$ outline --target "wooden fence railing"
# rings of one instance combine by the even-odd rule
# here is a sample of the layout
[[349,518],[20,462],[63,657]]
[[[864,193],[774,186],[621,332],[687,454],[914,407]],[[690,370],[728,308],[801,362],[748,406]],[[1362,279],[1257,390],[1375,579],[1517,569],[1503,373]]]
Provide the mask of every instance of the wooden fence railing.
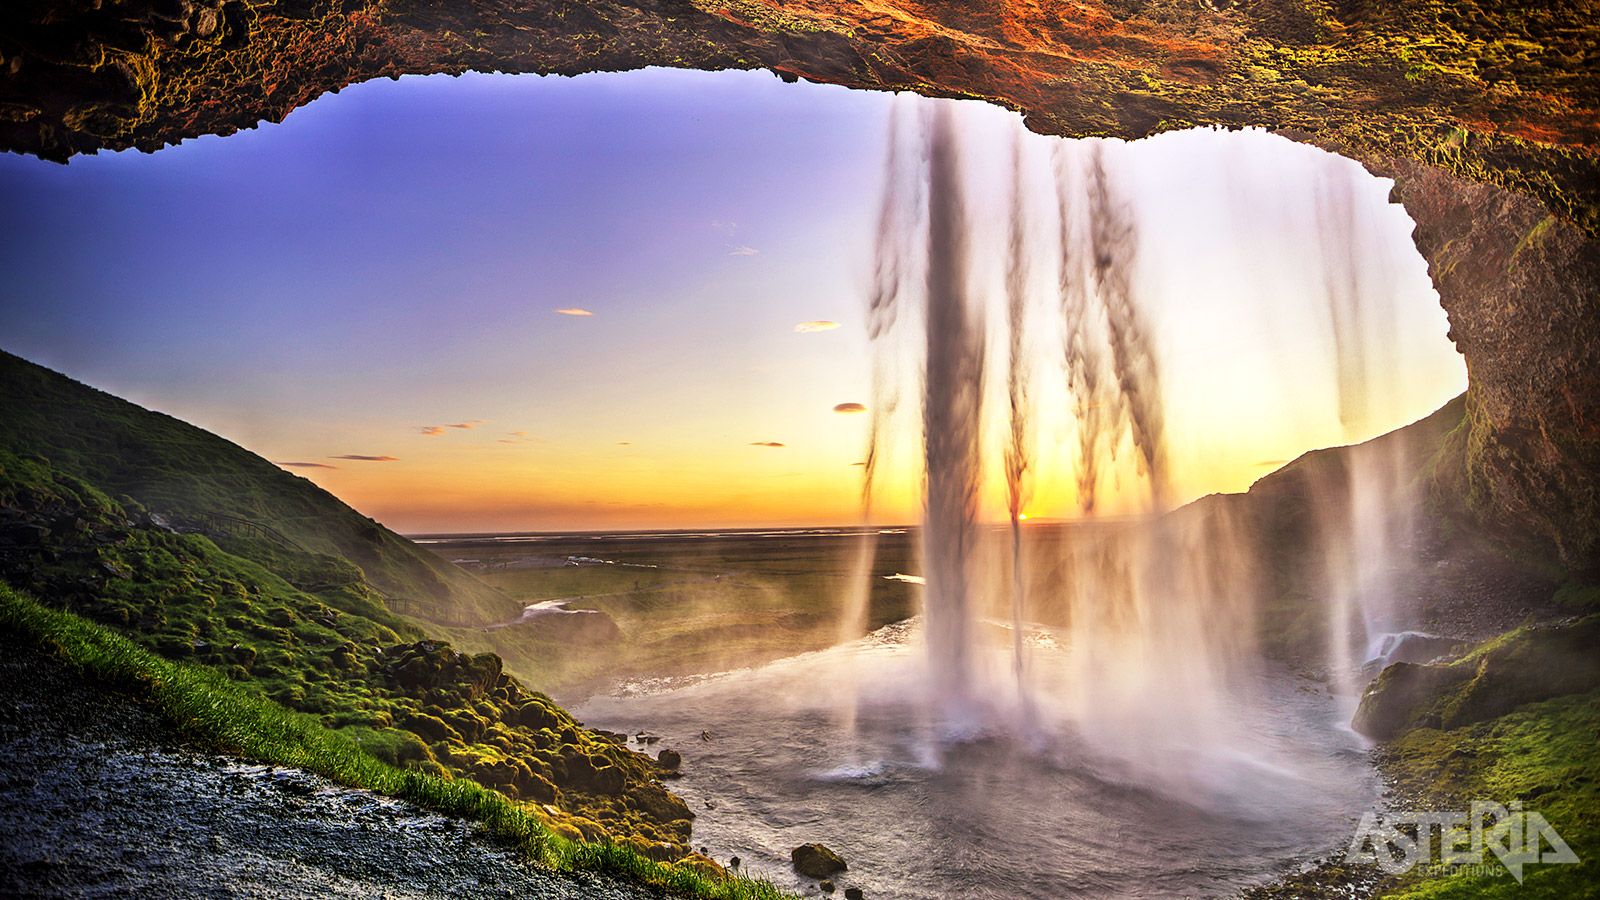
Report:
[[200,513],[198,514],[168,517],[183,525],[211,533],[217,533],[268,540],[297,551],[308,552],[306,548],[276,529],[269,526],[240,517],[218,513]]
[[392,612],[398,614],[446,625],[469,627],[479,624],[475,616],[453,605],[403,598],[383,598],[383,604]]

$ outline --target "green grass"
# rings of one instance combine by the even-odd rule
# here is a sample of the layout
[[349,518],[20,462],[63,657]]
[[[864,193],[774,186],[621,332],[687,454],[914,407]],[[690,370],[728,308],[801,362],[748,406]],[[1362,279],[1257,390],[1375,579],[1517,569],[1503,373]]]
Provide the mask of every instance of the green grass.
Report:
[[395,768],[370,755],[353,738],[324,727],[318,718],[290,710],[241,688],[210,667],[169,661],[111,630],[64,611],[50,609],[0,583],[0,626],[9,634],[41,650],[90,679],[148,708],[171,724],[182,737],[209,750],[312,771],[338,783],[401,798],[438,812],[480,822],[497,838],[521,850],[531,860],[555,869],[596,871],[685,896],[710,900],[761,900],[788,897],[766,880],[733,875],[723,879],[647,858],[625,843],[576,843],[553,832],[526,807],[474,782]]

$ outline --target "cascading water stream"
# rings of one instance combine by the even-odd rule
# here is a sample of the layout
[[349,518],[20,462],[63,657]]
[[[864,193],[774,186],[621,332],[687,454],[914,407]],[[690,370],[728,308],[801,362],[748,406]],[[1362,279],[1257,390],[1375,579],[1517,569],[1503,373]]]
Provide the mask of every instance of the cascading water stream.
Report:
[[925,627],[932,684],[949,712],[961,717],[974,697],[974,616],[970,565],[976,552],[978,508],[982,460],[980,447],[984,372],[984,335],[982,321],[970,307],[967,290],[968,231],[954,115],[948,104],[934,104],[927,121],[928,207],[923,420],[925,514],[923,536],[923,558],[926,575]]
[[[867,510],[889,426],[896,327],[919,316],[923,485],[924,631],[930,682],[948,724],[970,724],[976,707],[998,696],[982,624],[1001,600],[1009,607],[1009,668],[1017,702],[1007,721],[1025,720],[1030,702],[1028,636],[1035,602],[1065,623],[1064,640],[1073,649],[1077,704],[1120,720],[1142,702],[1163,708],[1174,691],[1185,697],[1164,720],[1176,730],[1215,731],[1201,720],[1226,704],[1221,695],[1256,665],[1250,640],[1257,584],[1253,560],[1239,559],[1234,547],[1206,546],[1236,530],[1219,511],[1199,526],[1145,525],[1141,536],[1085,542],[1070,528],[1055,559],[1051,596],[1030,597],[1029,545],[1021,521],[1033,482],[1057,468],[1069,474],[1078,518],[1094,522],[1111,496],[1124,514],[1136,510],[1154,524],[1173,501],[1166,397],[1152,314],[1140,293],[1141,225],[1135,201],[1123,183],[1118,143],[1054,141],[1047,158],[1028,156],[1020,127],[1011,135],[1003,247],[982,246],[971,198],[979,194],[966,161],[958,109],[947,103],[900,104],[894,110],[868,320],[875,353],[872,434],[863,475],[863,510]],[[1396,466],[1374,454],[1356,454],[1346,482],[1325,487],[1338,496],[1319,506],[1332,581],[1326,586],[1332,669],[1355,673],[1366,657],[1342,637],[1353,620],[1368,642],[1396,623],[1384,567],[1399,536],[1392,517]],[[1330,158],[1314,169],[1309,199],[1319,214],[1311,240],[1319,250],[1339,416],[1349,433],[1370,416],[1366,332],[1389,299],[1362,272],[1364,230],[1347,161]],[[985,405],[1005,403],[1006,441],[999,447],[1009,550],[1004,579],[990,577],[989,531],[982,523],[986,482]],[[1035,457],[1035,417],[1042,396],[1064,395],[1070,408],[1068,455]],[[1036,379],[1057,368],[1034,359],[1050,342],[1030,339],[1029,310],[1042,310],[1059,339],[1060,386],[1036,393]],[[853,640],[864,628],[872,541],[864,538],[860,585],[848,598],[840,638]],[[1006,340],[991,354],[982,299],[1000,295]],[[1053,301],[1035,304],[1042,278],[1054,263]],[[1042,181],[1054,186],[1048,204],[1026,186]],[[998,292],[976,284],[996,272]],[[1004,391],[993,399],[986,393],[991,377]]]
[[[1103,141],[1039,141],[1011,122],[1003,152],[985,144],[960,104],[901,98],[894,103],[866,321],[873,351],[870,432],[861,475],[862,535],[835,646],[649,697],[596,704],[594,718],[655,728],[696,749],[693,771],[674,785],[698,812],[695,837],[787,876],[789,847],[814,840],[848,848],[851,879],[873,891],[914,898],[1228,896],[1273,867],[1326,852],[1377,794],[1370,769],[1330,692],[1267,658],[1257,644],[1274,575],[1251,496],[1217,495],[1168,511],[1185,493],[1195,422],[1178,403],[1197,370],[1228,362],[1226,347],[1194,350],[1168,317],[1197,305],[1161,277],[1196,260],[1177,255],[1129,145]],[[1262,230],[1314,255],[1293,273],[1316,322],[1284,366],[1326,365],[1321,420],[1381,419],[1370,333],[1388,301],[1373,267],[1361,205],[1377,198],[1365,182],[1347,217],[1294,219],[1349,175],[1323,171],[1349,162],[1316,156],[1293,194],[1259,204],[1290,224]],[[1407,462],[1400,451],[1373,443],[1308,472],[1307,556],[1323,550],[1329,577],[1308,573],[1300,583],[1322,603],[1294,622],[1314,635],[1317,613],[1346,617],[1328,644],[1354,673],[1371,637],[1404,621],[1386,549],[1405,535]],[[894,507],[905,448],[895,438],[916,433],[921,457],[923,616],[866,633],[878,543],[870,532],[875,510]]]
[[1023,178],[1023,132],[1018,128],[1012,132],[1011,218],[1009,222],[1006,279],[1008,342],[1007,346],[1008,442],[1005,454],[1005,473],[1008,517],[1011,541],[1011,597],[1013,668],[1018,694],[1028,716],[1029,696],[1027,685],[1024,634],[1026,610],[1026,583],[1024,575],[1021,525],[1030,467],[1030,400],[1027,389],[1024,335],[1027,308],[1028,266]]

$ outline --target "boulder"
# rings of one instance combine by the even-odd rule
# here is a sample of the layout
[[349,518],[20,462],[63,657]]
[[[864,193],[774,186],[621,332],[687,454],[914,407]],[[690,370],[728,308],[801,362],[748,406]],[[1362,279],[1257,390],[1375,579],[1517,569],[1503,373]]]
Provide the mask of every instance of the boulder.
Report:
[[844,895],[847,900],[863,900],[864,894],[863,889],[856,887],[846,888]]
[[587,786],[590,792],[605,796],[616,796],[622,792],[626,783],[626,777],[622,769],[615,765],[607,763],[597,766],[593,766],[587,781]]
[[791,852],[791,861],[796,871],[805,876],[821,879],[830,877],[847,869],[847,865],[843,858],[826,846],[816,843],[809,843],[794,848]]
[[636,783],[627,794],[625,802],[630,807],[654,821],[662,823],[692,819],[694,814],[683,800],[655,782],[640,784]]
[[501,658],[491,652],[473,656],[457,653],[445,642],[423,640],[411,644],[387,648],[383,655],[382,671],[395,684],[409,691],[422,692],[452,688],[472,701],[480,700],[491,692],[503,674]]
[[1387,667],[1364,693],[1351,726],[1357,731],[1379,740],[1389,740],[1413,727],[1452,729],[1499,717],[1522,705],[1571,694],[1586,693],[1600,686],[1600,656],[1593,649],[1600,644],[1600,616],[1591,616],[1570,625],[1521,628],[1494,641],[1472,655],[1448,665],[1420,665],[1401,662]]
[[429,714],[419,712],[411,714],[400,722],[400,727],[420,736],[429,742],[448,741],[461,742],[461,735],[442,720]]
[[657,761],[662,767],[671,770],[677,770],[681,765],[682,760],[681,756],[677,751],[670,749],[664,749],[658,754]]
[[677,861],[676,865],[682,868],[708,878],[721,880],[730,877],[727,869],[703,854],[692,854]]
[[1427,708],[1431,707],[1440,695],[1470,678],[1472,673],[1468,670],[1445,666],[1434,666],[1400,662],[1389,666],[1366,688],[1351,724],[1355,731],[1377,740],[1390,740],[1419,722]]

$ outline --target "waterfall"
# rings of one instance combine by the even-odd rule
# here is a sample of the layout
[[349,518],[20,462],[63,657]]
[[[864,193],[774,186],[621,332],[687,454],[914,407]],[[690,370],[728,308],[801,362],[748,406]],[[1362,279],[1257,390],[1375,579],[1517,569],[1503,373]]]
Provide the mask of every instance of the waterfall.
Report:
[[[863,523],[868,523],[888,444],[901,430],[890,420],[901,393],[919,398],[922,495],[923,640],[933,718],[951,734],[998,723],[1030,732],[1039,712],[1127,759],[1149,752],[1177,757],[1237,738],[1236,715],[1263,663],[1256,645],[1259,601],[1267,589],[1248,505],[1216,496],[1172,512],[1181,497],[1174,472],[1194,460],[1175,455],[1171,394],[1200,357],[1206,365],[1228,359],[1189,348],[1191,368],[1173,367],[1174,335],[1159,328],[1177,307],[1169,276],[1163,293],[1151,284],[1174,269],[1172,240],[1151,240],[1160,200],[1141,193],[1130,144],[1034,138],[1012,119],[1001,148],[986,145],[959,103],[901,98],[894,104],[867,312],[874,355],[871,433],[862,471]],[[1293,270],[1315,323],[1314,346],[1325,347],[1335,434],[1356,435],[1386,413],[1371,374],[1387,364],[1373,329],[1399,330],[1383,318],[1394,302],[1393,266],[1374,255],[1369,183],[1359,182],[1349,161],[1302,147],[1304,171],[1295,190],[1253,199],[1249,214],[1282,226],[1256,229],[1309,258]],[[1393,546],[1405,539],[1408,462],[1381,446],[1350,453],[1337,478],[1317,480],[1313,515],[1330,575],[1322,599],[1330,623],[1329,662],[1334,672],[1358,672],[1374,640],[1404,624],[1391,564]],[[860,638],[866,621],[873,542],[863,537],[856,588],[846,600],[840,640]],[[1056,510],[1057,522],[1039,528],[1023,521],[1032,504]],[[1284,358],[1286,367],[1318,362],[1315,355]],[[1044,656],[1030,650],[1035,640],[1055,648]]]
[[969,303],[967,284],[968,226],[961,183],[958,137],[950,104],[933,104],[927,121],[928,205],[923,422],[925,489],[923,556],[926,580],[925,625],[933,688],[959,708],[971,696],[974,660],[971,562],[976,552],[979,489],[982,464],[980,449],[984,371],[984,325]]

